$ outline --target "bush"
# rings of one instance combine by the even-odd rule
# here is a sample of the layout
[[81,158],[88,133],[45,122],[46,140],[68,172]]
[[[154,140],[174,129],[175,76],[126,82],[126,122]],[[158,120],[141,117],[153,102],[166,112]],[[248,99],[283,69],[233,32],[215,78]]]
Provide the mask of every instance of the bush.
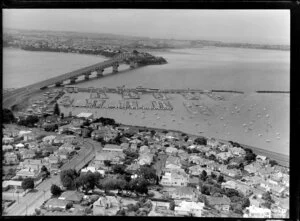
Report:
[[60,187],[54,184],[52,184],[51,189],[51,191],[52,195],[56,196],[60,195],[62,191]]
[[66,208],[67,210],[73,207],[73,203],[72,202],[68,202],[66,206]]
[[21,185],[24,190],[31,189],[35,188],[34,187],[34,180],[31,178],[25,178],[22,182],[22,184]]

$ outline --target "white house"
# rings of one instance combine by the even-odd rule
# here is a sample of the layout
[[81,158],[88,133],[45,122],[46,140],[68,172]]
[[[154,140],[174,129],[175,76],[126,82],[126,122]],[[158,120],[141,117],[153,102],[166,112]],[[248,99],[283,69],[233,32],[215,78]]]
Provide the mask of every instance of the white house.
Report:
[[202,212],[204,207],[204,203],[198,202],[191,202],[183,201],[177,206],[175,206],[174,212],[175,216],[187,216],[191,215],[193,216],[200,217],[202,216]]
[[248,213],[244,214],[244,217],[247,218],[271,218],[271,210],[266,208],[260,208],[253,205],[250,206],[245,209],[248,210]]

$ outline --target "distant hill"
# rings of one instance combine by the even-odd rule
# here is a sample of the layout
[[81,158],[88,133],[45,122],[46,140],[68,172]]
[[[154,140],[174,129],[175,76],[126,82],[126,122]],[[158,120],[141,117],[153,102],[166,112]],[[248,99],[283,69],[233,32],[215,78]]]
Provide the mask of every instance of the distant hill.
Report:
[[81,32],[59,31],[29,30],[13,29],[3,28],[4,40],[5,40],[13,36],[22,35],[31,38],[37,38],[41,40],[44,38],[51,37],[66,38],[66,40],[81,40],[95,41],[95,44],[102,45],[102,46],[107,45],[118,47],[123,47],[145,49],[166,49],[189,48],[194,48],[207,46],[224,47],[247,48],[259,49],[280,50],[290,50],[290,45],[276,45],[260,44],[238,43],[226,43],[221,41],[199,40],[189,40],[167,39],[160,39],[156,38],[142,37],[123,35],[112,34],[106,33],[85,33]]

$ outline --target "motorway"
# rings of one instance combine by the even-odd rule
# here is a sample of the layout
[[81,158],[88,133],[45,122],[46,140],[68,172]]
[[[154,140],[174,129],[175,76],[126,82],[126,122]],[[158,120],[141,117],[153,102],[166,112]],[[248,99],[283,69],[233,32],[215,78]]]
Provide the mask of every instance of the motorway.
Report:
[[[20,196],[16,202],[6,209],[6,216],[18,216],[31,215],[35,212],[35,208],[39,208],[45,200],[50,199],[51,195],[50,189],[52,184],[56,184],[56,185],[60,186],[60,180],[59,175],[54,175],[44,181],[39,185],[33,191],[28,193],[23,197]],[[102,148],[98,143],[89,139],[84,139],[84,146],[78,153],[78,155],[76,155],[67,163],[62,166],[61,170],[72,169],[80,170],[82,168],[95,157],[95,147]]]

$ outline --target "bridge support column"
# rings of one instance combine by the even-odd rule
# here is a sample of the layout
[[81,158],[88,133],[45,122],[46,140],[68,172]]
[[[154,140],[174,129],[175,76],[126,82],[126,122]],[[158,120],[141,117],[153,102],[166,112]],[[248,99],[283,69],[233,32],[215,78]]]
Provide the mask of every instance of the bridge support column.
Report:
[[70,81],[71,84],[75,84],[77,79],[78,78],[71,78]]
[[84,78],[85,80],[89,80],[90,72],[89,74],[85,74]]
[[105,70],[99,69],[101,70],[97,70],[97,76],[98,78],[103,77],[103,71]]
[[137,67],[137,63],[133,61],[131,61],[130,64],[130,68],[136,68]]
[[63,82],[56,82],[55,85],[56,87],[60,87],[61,86]]
[[113,73],[117,73],[118,71],[119,64],[117,63],[112,66],[113,68]]

